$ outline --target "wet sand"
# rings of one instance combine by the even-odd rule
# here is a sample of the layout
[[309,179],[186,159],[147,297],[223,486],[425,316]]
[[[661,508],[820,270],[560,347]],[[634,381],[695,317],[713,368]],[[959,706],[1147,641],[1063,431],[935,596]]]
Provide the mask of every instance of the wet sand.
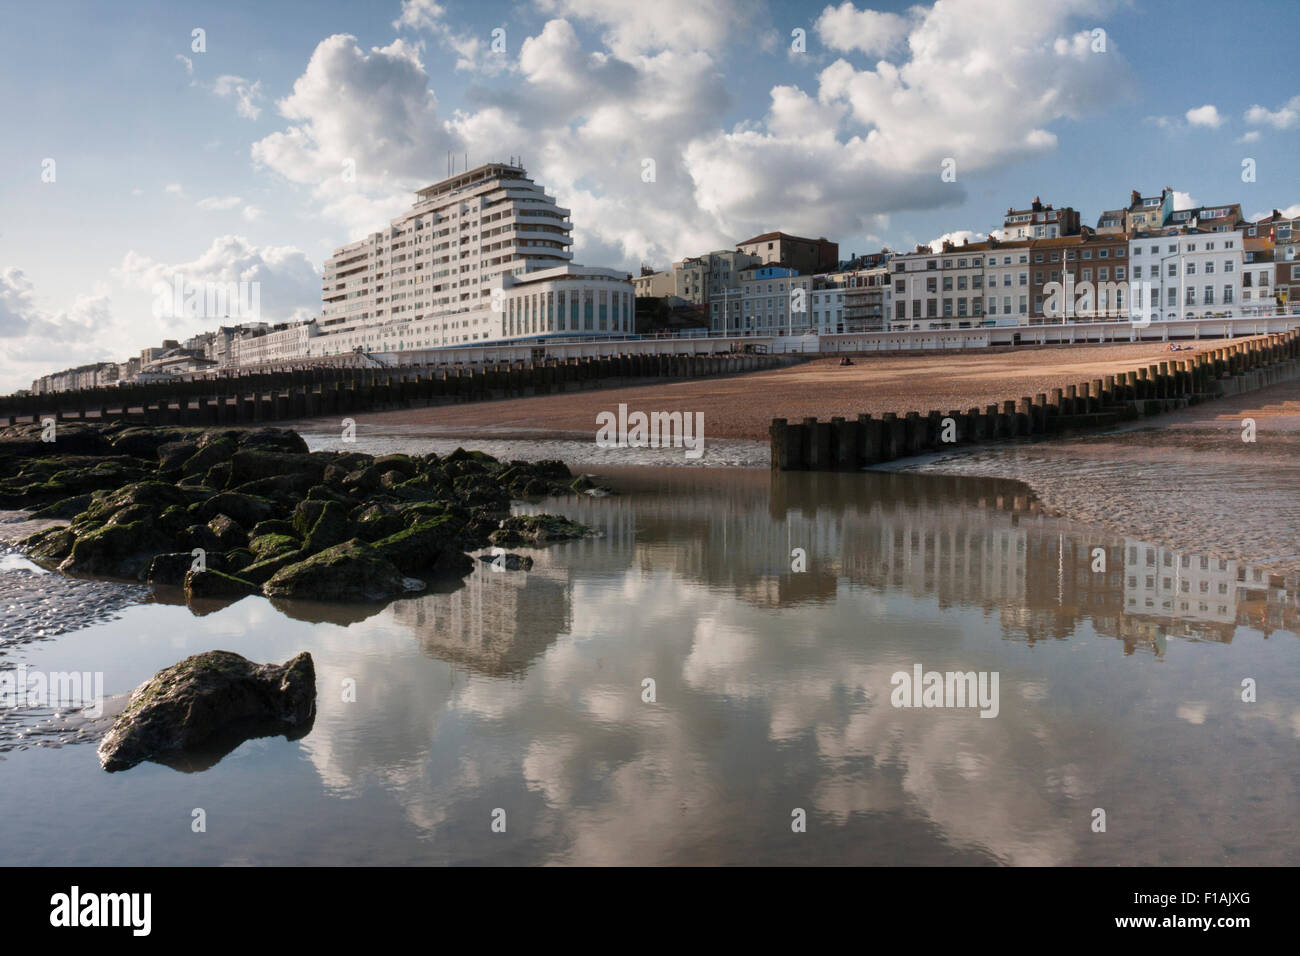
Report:
[[[733,376],[641,384],[552,395],[351,415],[360,427],[425,426],[430,437],[573,438],[592,439],[597,414],[627,403],[629,410],[703,412],[706,437],[766,441],[772,418],[853,417],[864,413],[967,409],[1040,393],[1163,360],[1191,357],[1195,352],[1169,353],[1165,343],[1044,347],[1011,351],[856,358],[854,366],[840,367],[837,358],[828,357],[780,369]],[[312,432],[338,428],[336,418],[289,425]],[[1217,347],[1221,341],[1204,340],[1195,344],[1196,353]]]
[[[937,456],[903,469],[1025,480],[1049,510],[1109,531],[1177,549],[1264,565],[1280,573],[1300,572],[1300,382],[1287,382],[1249,394],[1216,401],[1105,433],[1081,438],[989,447],[972,452]],[[1243,441],[1243,420],[1255,421],[1255,442]]]

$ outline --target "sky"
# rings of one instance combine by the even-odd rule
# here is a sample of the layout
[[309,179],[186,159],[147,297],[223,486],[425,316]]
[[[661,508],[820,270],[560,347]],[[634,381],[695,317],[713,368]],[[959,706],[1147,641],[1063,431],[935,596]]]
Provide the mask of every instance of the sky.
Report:
[[458,167],[520,156],[530,175],[573,212],[575,261],[636,271],[776,230],[836,240],[843,256],[987,233],[1034,198],[1079,209],[1085,223],[1126,202],[1130,190],[1174,189],[1180,205],[1240,202],[1247,216],[1300,207],[1300,83],[1290,68],[1300,17],[1295,0],[1228,4],[1198,0],[941,0],[931,4],[799,3],[780,0],[460,0],[46,3],[2,2],[0,20],[0,392],[25,387],[39,374],[94,361],[123,359],[166,338],[183,339],[217,322],[156,314],[154,286],[175,281],[257,281],[264,321],[307,318],[319,313],[321,263],[335,247],[374,232],[411,205],[414,190],[444,177],[450,151]]

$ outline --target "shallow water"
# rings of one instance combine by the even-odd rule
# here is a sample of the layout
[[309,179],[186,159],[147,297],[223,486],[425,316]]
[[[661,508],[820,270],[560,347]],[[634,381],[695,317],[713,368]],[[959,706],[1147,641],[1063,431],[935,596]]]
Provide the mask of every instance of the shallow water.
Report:
[[[148,763],[112,776],[99,769],[92,745],[32,746],[0,758],[0,844],[5,864],[686,863],[1295,864],[1300,695],[1295,579],[1099,533],[1040,513],[1019,484],[910,474],[771,474],[766,470],[608,469],[622,495],[551,500],[525,509],[559,511],[602,530],[601,537],[532,550],[532,572],[496,572],[480,564],[461,589],[364,608],[280,605],[255,596],[200,616],[160,600],[21,650],[28,668],[104,672],[104,694],[120,695],[187,654],[220,647],[268,662],[311,651],[318,675],[318,717],[305,737],[249,740],[200,773]],[[893,674],[924,670],[998,673],[998,711],[892,707]],[[1258,702],[1241,702],[1242,679],[1258,681]],[[792,549],[806,550],[807,571],[791,571]],[[1094,808],[1106,810],[1107,832],[1093,832]],[[791,832],[794,811],[806,812],[807,832]],[[206,833],[191,832],[195,809],[205,811]],[[1106,570],[1093,571],[1096,547],[1105,548]],[[492,832],[495,811],[505,811],[506,832]],[[654,703],[643,700],[645,679],[654,679]]]

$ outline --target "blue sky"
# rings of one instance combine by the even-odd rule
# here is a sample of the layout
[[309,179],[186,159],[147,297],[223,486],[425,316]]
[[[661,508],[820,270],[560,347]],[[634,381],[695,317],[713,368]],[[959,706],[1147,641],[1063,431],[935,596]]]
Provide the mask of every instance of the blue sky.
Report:
[[[261,280],[264,318],[304,317],[318,306],[316,273],[330,249],[378,227],[409,204],[410,190],[442,176],[449,147],[476,163],[521,153],[532,174],[574,210],[576,259],[599,266],[658,265],[776,228],[834,238],[844,255],[994,229],[1007,206],[1041,198],[1080,209],[1086,222],[1124,201],[1131,187],[1154,192],[1165,184],[1201,203],[1239,201],[1247,214],[1300,204],[1300,83],[1287,68],[1300,23],[1300,4],[1087,0],[949,0],[920,6],[706,0],[537,0],[516,3],[396,2],[64,3],[7,6],[0,16],[0,129],[0,390],[21,387],[42,371],[131,354],[165,337],[182,337],[214,323],[154,317],[150,287],[173,276]],[[957,182],[940,182],[939,161],[956,159]],[[1242,183],[1241,162],[1256,160],[1256,182]],[[504,28],[504,53],[491,50],[493,28]],[[791,50],[794,29],[806,30],[805,52]],[[206,51],[192,50],[194,28],[205,30]],[[646,158],[656,161],[655,182],[641,179]],[[1105,30],[1105,51],[1093,50],[1094,29]],[[54,182],[41,181],[46,159],[54,159]],[[345,160],[354,163],[354,180],[339,175]]]

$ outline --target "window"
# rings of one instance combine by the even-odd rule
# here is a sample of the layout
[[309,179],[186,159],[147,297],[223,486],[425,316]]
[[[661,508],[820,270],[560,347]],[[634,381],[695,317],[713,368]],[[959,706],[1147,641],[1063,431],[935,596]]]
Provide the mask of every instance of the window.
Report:
[[1133,266],[1133,278],[1136,280],[1142,278],[1142,270],[1143,266]]
[[1115,267],[1115,279],[1118,281],[1126,281],[1126,269],[1123,267]]
[[1205,274],[1213,274],[1215,271],[1215,265],[1213,261],[1207,261],[1205,264]]
[[1223,298],[1222,300],[1225,305],[1231,305],[1234,301],[1234,291],[1232,285],[1225,285],[1223,288]]
[[1188,275],[1192,275],[1196,274],[1196,263],[1190,261],[1186,263],[1185,274]]
[[1223,273],[1234,273],[1234,264],[1232,260],[1225,260],[1223,264]]
[[1214,305],[1214,287],[1210,285],[1204,286],[1204,305]]

